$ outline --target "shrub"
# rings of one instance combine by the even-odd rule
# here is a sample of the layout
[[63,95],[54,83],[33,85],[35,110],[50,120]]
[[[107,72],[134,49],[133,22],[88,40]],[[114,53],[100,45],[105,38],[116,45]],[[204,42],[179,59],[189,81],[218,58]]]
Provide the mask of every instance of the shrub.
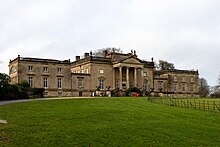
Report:
[[129,95],[133,92],[141,94],[141,90],[140,89],[136,87],[131,87],[133,88],[128,88],[126,91],[126,96],[131,96]]
[[44,88],[32,88],[33,97],[43,97],[43,94],[45,90]]

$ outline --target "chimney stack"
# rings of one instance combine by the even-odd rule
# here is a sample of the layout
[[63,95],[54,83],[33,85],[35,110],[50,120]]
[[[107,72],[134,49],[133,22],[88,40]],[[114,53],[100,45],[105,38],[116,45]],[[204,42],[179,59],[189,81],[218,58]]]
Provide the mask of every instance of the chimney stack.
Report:
[[109,51],[105,50],[103,52],[105,58],[107,56],[108,52]]
[[80,60],[80,56],[75,56],[77,62],[78,61]]
[[89,57],[89,53],[84,53],[84,57],[86,58]]

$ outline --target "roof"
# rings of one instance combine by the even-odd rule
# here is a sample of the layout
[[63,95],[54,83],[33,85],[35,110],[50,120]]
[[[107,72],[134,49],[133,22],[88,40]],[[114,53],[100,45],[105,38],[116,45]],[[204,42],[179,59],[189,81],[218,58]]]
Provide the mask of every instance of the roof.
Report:
[[36,62],[52,63],[66,64],[70,64],[70,59],[66,60],[61,60],[49,59],[37,58],[23,57],[18,56],[18,57],[13,60],[10,60],[10,64],[11,63],[17,60],[19,61],[23,61]]
[[159,70],[155,71],[155,74],[162,74],[171,73],[176,74],[174,73],[179,74],[193,74],[198,75],[199,74],[197,69],[196,71],[194,70],[183,70],[175,69],[173,70]]

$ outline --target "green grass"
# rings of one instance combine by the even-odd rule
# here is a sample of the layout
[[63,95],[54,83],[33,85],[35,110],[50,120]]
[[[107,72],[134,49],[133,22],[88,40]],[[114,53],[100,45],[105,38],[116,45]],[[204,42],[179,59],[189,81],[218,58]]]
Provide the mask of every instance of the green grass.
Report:
[[121,146],[119,147],[128,146],[220,146],[220,113],[216,113],[175,107],[170,107],[166,105],[162,105],[149,102],[146,98],[107,98],[105,99],[83,99],[61,100],[37,101],[5,105],[0,106],[0,119],[4,119],[8,121],[8,124],[0,124],[0,146],[83,146],[87,146],[91,143],[93,147],[102,146]]

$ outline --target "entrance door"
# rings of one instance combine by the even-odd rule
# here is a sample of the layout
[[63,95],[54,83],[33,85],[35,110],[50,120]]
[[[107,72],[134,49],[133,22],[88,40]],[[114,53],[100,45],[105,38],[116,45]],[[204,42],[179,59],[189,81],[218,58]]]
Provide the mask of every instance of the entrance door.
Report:
[[79,97],[82,97],[82,91],[79,92]]

